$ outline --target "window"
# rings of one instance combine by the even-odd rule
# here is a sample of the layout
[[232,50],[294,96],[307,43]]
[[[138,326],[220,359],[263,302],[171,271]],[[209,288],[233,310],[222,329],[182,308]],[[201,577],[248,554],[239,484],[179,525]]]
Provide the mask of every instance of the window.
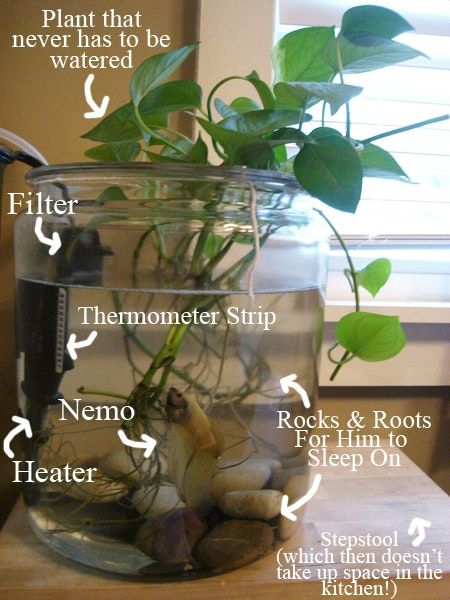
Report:
[[[382,241],[398,242],[412,239],[416,242],[448,243],[450,236],[450,121],[446,120],[374,142],[392,153],[412,180],[410,184],[384,179],[365,178],[357,218],[329,210],[330,215],[340,231],[348,237],[376,238]],[[371,0],[371,4],[383,5],[400,12],[416,27],[417,32],[402,34],[397,40],[421,50],[429,59],[422,57],[377,71],[345,76],[345,83],[363,86],[363,93],[351,101],[352,137],[362,139],[419,121],[450,113],[450,2],[430,0],[424,8],[423,2],[394,0],[379,2]],[[343,0],[280,0],[279,22],[277,32],[277,38],[301,26],[337,24],[345,10],[362,2]],[[327,124],[340,130],[345,131],[345,110],[341,109],[335,116],[327,116]],[[310,111],[314,117],[310,128],[317,126],[321,118],[320,107],[316,106]]]
[[[364,198],[355,217],[339,215],[335,220],[339,228],[355,239],[351,250],[357,269],[379,256],[386,256],[392,260],[393,275],[376,300],[363,293],[362,306],[377,312],[399,315],[406,328],[409,342],[405,350],[393,360],[380,364],[352,362],[333,385],[393,386],[398,385],[449,385],[448,364],[450,259],[449,211],[450,205],[450,122],[443,122],[412,133],[376,143],[396,152],[398,160],[418,184],[393,183],[387,180],[368,179],[364,191]],[[360,98],[361,106],[355,105],[352,116],[355,123],[354,135],[363,137],[372,133],[449,112],[450,94],[450,0],[371,0],[366,3],[383,5],[398,11],[415,26],[417,33],[403,36],[404,42],[419,48],[431,57],[430,62],[424,59],[357,77],[362,86],[368,81],[365,97]],[[219,79],[234,74],[246,75],[254,68],[266,82],[271,79],[269,56],[276,39],[286,28],[304,25],[330,25],[338,23],[343,12],[353,5],[364,4],[363,0],[218,0],[200,0],[200,19],[198,65],[198,81],[207,90]],[[325,347],[334,339],[335,324],[353,300],[341,271],[347,264],[338,249],[331,252],[326,312]],[[245,83],[235,81],[220,92],[225,101],[251,93]],[[329,386],[326,356],[322,361],[321,382]],[[407,89],[403,75],[415,73]],[[367,123],[366,107],[370,107],[370,123]],[[369,235],[378,235],[372,244]],[[385,208],[389,205],[389,223]]]

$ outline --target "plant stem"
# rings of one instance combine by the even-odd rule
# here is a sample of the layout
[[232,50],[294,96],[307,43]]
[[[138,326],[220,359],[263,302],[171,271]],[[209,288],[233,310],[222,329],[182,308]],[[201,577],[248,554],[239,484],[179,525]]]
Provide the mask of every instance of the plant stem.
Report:
[[343,239],[339,233],[331,222],[325,214],[319,209],[314,208],[315,211],[325,220],[332,231],[338,240],[345,254],[349,267],[349,271],[353,284],[353,291],[355,298],[355,311],[360,311],[360,302],[358,282],[357,279],[358,273],[355,269],[354,264],[347,247]]
[[[354,264],[347,247],[343,239],[332,223],[320,209],[314,209],[326,222],[331,229],[338,240],[345,254],[349,268],[348,272],[349,272],[353,285],[352,293],[354,293],[355,303],[355,310],[356,312],[360,311],[360,306],[359,287],[357,278],[358,274],[355,269]],[[344,364],[350,360],[350,353],[347,349],[330,376],[330,381],[333,381]]]
[[[134,112],[136,119],[143,130],[151,136],[155,136],[155,131],[147,126],[143,120],[139,112],[138,107],[134,107]],[[170,140],[164,136],[162,136],[158,132],[157,137],[165,144],[178,152],[181,150]]]
[[183,140],[190,142],[192,145],[192,139],[178,131],[173,129],[166,126],[159,126],[158,129],[162,129],[178,137]]
[[82,386],[77,389],[77,392],[81,394],[92,395],[97,395],[107,397],[115,398],[119,399],[128,400],[128,397],[129,396],[106,390],[103,390],[91,388],[86,388]]
[[[300,109],[299,117],[298,130],[301,131],[303,124],[305,112],[305,109],[301,108],[303,109]],[[309,97],[308,98],[309,100]],[[306,106],[306,103],[305,104]]]
[[[122,323],[121,326],[127,338],[131,340],[136,346],[148,356],[154,360],[156,353],[152,351],[127,323]],[[195,389],[205,394],[208,390],[203,386],[191,378],[183,371],[172,365],[170,369],[178,378],[187,383]],[[123,308],[118,295],[117,291],[113,293],[113,300],[115,308],[118,312],[122,312]],[[89,391],[84,393],[90,393]]]
[[[339,73],[340,80],[341,84],[344,84],[344,70],[339,42],[339,37],[336,41],[336,56]],[[350,140],[350,125],[351,121],[350,118],[350,112],[349,103],[347,102],[345,103],[346,113],[346,137]]]
[[408,131],[413,129],[418,128],[434,123],[447,120],[450,118],[450,114],[446,114],[419,122],[409,125],[394,129],[387,132],[378,134],[369,138],[360,141],[363,144],[367,144],[382,138],[394,135]]

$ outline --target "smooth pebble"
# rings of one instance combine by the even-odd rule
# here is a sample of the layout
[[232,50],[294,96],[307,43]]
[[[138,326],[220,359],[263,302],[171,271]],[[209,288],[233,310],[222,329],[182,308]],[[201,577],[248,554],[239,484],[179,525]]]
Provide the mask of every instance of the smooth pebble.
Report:
[[211,497],[216,502],[228,492],[246,490],[257,490],[262,489],[269,479],[274,471],[280,468],[280,463],[273,459],[251,459],[241,464],[227,468],[223,468],[213,476],[211,483]]
[[271,482],[271,488],[283,491],[288,482],[295,476],[299,476],[304,477],[308,480],[311,469],[308,464],[303,466],[298,466],[294,468],[283,468],[276,472],[273,476]]
[[252,520],[233,520],[221,522],[202,538],[194,548],[193,555],[196,561],[205,568],[218,571],[226,571],[240,567],[254,561],[268,553],[273,543],[274,535],[271,527],[262,521]]
[[238,518],[257,519],[267,521],[277,516],[280,512],[282,494],[277,490],[262,489],[264,490],[238,491],[229,492],[219,499],[219,507],[222,512],[230,516]]
[[166,513],[175,508],[183,507],[184,503],[180,500],[175,486],[171,484],[163,485],[162,483],[156,491],[154,486],[140,487],[133,495],[131,500],[137,511],[147,518],[154,518]]

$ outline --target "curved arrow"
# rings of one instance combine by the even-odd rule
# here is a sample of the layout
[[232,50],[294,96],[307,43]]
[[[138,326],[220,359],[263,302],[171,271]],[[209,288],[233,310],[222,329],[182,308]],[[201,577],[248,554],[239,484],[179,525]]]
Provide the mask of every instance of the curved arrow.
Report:
[[19,434],[24,431],[28,439],[32,437],[32,432],[30,422],[26,419],[22,417],[17,416],[13,416],[11,421],[18,423],[17,427],[10,431],[5,438],[3,444],[3,449],[6,455],[10,458],[14,458],[14,454],[10,447],[12,440]]
[[94,80],[94,74],[89,74],[85,81],[84,88],[85,97],[88,104],[92,111],[84,113],[84,118],[89,119],[100,118],[104,116],[105,113],[110,100],[109,96],[104,96],[100,106],[94,101],[92,94],[91,87]]
[[411,542],[413,546],[417,547],[424,541],[426,536],[425,532],[425,528],[431,527],[431,522],[427,520],[418,517],[414,517],[411,521],[408,530],[408,535],[414,535],[417,531],[417,537]]
[[61,243],[60,237],[57,232],[53,232],[53,238],[47,238],[42,232],[42,225],[43,221],[42,217],[37,217],[35,225],[35,233],[39,241],[44,244],[50,246],[49,251],[48,250],[49,255],[54,255],[58,251],[62,244]]
[[300,396],[305,408],[309,409],[311,405],[307,392],[296,382],[297,376],[296,374],[291,374],[280,379],[280,385],[282,390],[285,394],[289,393],[289,389],[291,388],[297,392]]
[[97,336],[97,331],[92,331],[86,340],[82,341],[76,342],[76,334],[71,334],[67,343],[66,347],[72,359],[76,360],[78,356],[75,349],[78,348],[82,348],[90,346],[93,342]]
[[281,514],[290,520],[294,522],[297,520],[297,516],[293,513],[310,500],[315,494],[320,486],[321,478],[321,474],[316,474],[314,478],[313,482],[310,488],[307,493],[291,505],[289,505],[289,498],[287,495],[283,495],[281,503]]
[[144,454],[144,458],[149,458],[155,447],[157,443],[155,439],[150,436],[146,434],[141,434],[141,441],[132,440],[128,438],[123,430],[119,428],[118,433],[119,437],[123,444],[132,447],[136,448],[145,449]]

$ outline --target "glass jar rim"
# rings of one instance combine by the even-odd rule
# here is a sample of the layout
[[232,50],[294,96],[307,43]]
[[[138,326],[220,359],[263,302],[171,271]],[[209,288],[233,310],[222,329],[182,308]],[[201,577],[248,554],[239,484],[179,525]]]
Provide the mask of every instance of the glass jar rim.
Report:
[[300,191],[302,188],[294,176],[290,174],[271,170],[253,169],[238,166],[234,167],[192,164],[155,163],[133,162],[102,163],[98,162],[76,162],[41,166],[28,171],[26,175],[26,181],[31,182],[64,177],[85,177],[88,171],[90,175],[114,172],[116,176],[134,176],[142,174],[147,174],[155,177],[180,176],[194,179],[209,178],[217,180],[223,180],[230,179],[256,182],[269,180],[273,183],[290,184]]

